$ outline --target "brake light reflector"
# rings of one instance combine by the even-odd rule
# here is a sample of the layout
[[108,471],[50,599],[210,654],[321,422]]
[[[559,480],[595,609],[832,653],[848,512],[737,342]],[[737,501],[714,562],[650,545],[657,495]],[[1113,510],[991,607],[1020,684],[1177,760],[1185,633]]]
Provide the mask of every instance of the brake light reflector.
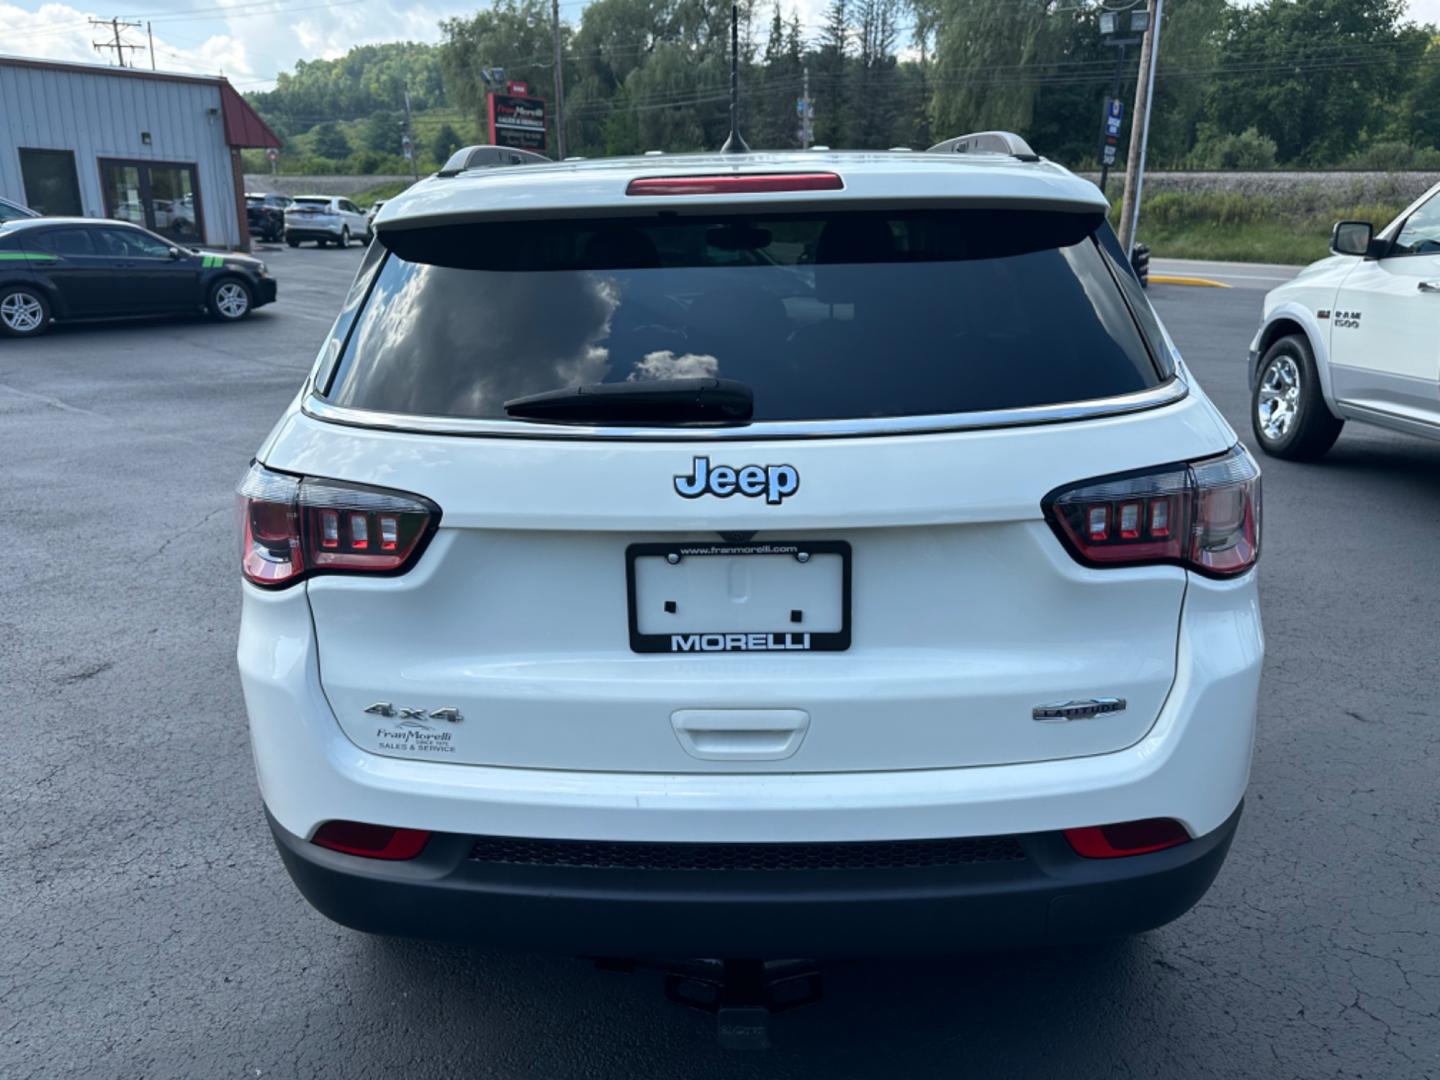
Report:
[[658,195],[702,195],[834,190],[842,190],[844,186],[839,175],[831,173],[770,173],[735,175],[646,177],[630,180],[626,190],[627,196]]
[[321,825],[312,839],[313,844],[340,852],[370,858],[397,861],[411,859],[421,854],[431,834],[425,830],[398,828],[333,819]]
[[[323,573],[403,573],[416,561],[438,524],[441,510],[433,503],[417,495],[336,481],[277,473],[255,464],[237,489],[240,517],[242,575],[254,584],[284,588],[308,575]],[[370,538],[379,535],[378,550]]]
[[1074,851],[1085,858],[1114,858],[1138,855],[1166,849],[1187,842],[1191,839],[1184,827],[1173,819],[1157,818],[1102,826],[1066,829],[1064,835]]
[[1075,559],[1090,566],[1129,566],[1160,563],[1177,564],[1214,578],[1240,575],[1255,564],[1260,550],[1260,472],[1250,455],[1238,444],[1226,453],[1215,458],[1083,481],[1054,491],[1042,503],[1046,519]]

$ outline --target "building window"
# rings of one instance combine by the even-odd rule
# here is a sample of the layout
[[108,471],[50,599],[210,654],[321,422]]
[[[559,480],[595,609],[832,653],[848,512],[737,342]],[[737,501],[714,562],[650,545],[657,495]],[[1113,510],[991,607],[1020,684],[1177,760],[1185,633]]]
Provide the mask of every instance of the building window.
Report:
[[23,185],[27,206],[47,216],[83,216],[83,212],[73,151],[64,150],[23,148],[19,149]]
[[106,217],[140,225],[182,244],[203,243],[204,232],[197,173],[194,165],[183,163],[162,163],[100,159]]

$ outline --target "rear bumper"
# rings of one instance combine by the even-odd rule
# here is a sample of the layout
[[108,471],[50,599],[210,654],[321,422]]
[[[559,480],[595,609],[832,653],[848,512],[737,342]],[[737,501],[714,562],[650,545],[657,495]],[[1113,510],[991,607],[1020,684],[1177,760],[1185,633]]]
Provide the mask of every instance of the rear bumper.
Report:
[[310,903],[335,922],[370,933],[478,943],[487,947],[603,956],[735,957],[908,955],[1069,942],[1141,932],[1168,922],[1187,912],[1210,887],[1225,857],[1242,811],[1238,805],[1218,829],[1173,849],[1127,858],[1093,860],[1075,855],[1059,832],[1015,836],[1012,854],[968,863],[880,869],[669,869],[544,864],[542,845],[518,862],[474,859],[475,837],[437,833],[419,857],[408,862],[384,862],[337,853],[308,843],[269,820],[290,876]]
[[1253,573],[1234,583],[1195,579],[1186,592],[1174,686],[1153,728],[1134,745],[1113,753],[1009,765],[836,773],[687,772],[648,773],[483,766],[379,756],[356,745],[343,733],[320,682],[320,657],[304,589],[270,592],[245,585],[238,659],[259,783],[265,804],[285,831],[308,839],[326,819],[344,819],[445,833],[611,841],[832,842],[1019,835],[1155,817],[1175,818],[1195,837],[1217,830],[1241,801],[1247,784],[1263,647]]
[[287,240],[310,241],[339,239],[343,228],[338,225],[332,228],[328,227],[310,227],[302,228],[287,225],[284,230],[284,235]]

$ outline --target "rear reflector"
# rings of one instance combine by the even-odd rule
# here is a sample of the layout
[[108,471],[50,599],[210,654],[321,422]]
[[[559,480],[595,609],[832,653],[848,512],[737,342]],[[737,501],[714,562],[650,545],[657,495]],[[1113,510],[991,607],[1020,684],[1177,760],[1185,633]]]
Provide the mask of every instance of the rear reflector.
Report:
[[1064,835],[1074,851],[1085,858],[1117,858],[1144,854],[1162,850],[1188,842],[1191,838],[1184,827],[1172,819],[1156,818],[1117,824],[1064,830]]
[[1214,458],[1087,480],[1053,491],[1042,503],[1045,516],[1063,543],[1080,562],[1092,566],[1131,566],[1161,563],[1177,564],[1211,577],[1228,577],[1246,572],[1257,562],[1260,546],[1260,473],[1251,456],[1238,444],[1227,453]]
[[327,480],[276,473],[255,464],[239,486],[242,573],[251,583],[272,587],[288,586],[307,576],[322,573],[399,574],[415,563],[439,522],[440,509],[431,502],[413,494]]
[[633,179],[627,187],[626,194],[630,196],[703,195],[808,191],[842,190],[844,186],[840,177],[832,173],[807,173],[652,177]]
[[311,840],[316,845],[347,854],[370,858],[395,861],[411,859],[421,854],[431,834],[425,830],[397,828],[339,820],[323,823]]

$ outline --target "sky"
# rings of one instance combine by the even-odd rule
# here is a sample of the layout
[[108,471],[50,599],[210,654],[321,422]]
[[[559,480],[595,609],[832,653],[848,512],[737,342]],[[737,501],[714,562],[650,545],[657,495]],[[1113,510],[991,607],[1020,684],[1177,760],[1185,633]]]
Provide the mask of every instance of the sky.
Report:
[[[82,62],[113,63],[114,50],[96,51],[91,42],[115,38],[109,27],[91,27],[88,20],[119,14],[121,20],[143,24],[137,29],[122,30],[122,41],[143,47],[127,54],[127,63],[150,67],[146,22],[153,28],[155,66],[162,70],[225,74],[241,91],[271,88],[278,72],[292,69],[296,60],[336,58],[356,45],[398,40],[437,41],[440,19],[474,12],[478,0],[149,0],[131,0],[147,6],[134,12],[97,11],[88,7],[37,0],[0,0],[0,53]],[[818,27],[825,0],[782,0],[783,9],[799,8],[803,24],[811,31]],[[1412,20],[1440,24],[1440,0],[1409,0],[1407,7]],[[561,19],[576,23],[586,0],[560,0]]]

